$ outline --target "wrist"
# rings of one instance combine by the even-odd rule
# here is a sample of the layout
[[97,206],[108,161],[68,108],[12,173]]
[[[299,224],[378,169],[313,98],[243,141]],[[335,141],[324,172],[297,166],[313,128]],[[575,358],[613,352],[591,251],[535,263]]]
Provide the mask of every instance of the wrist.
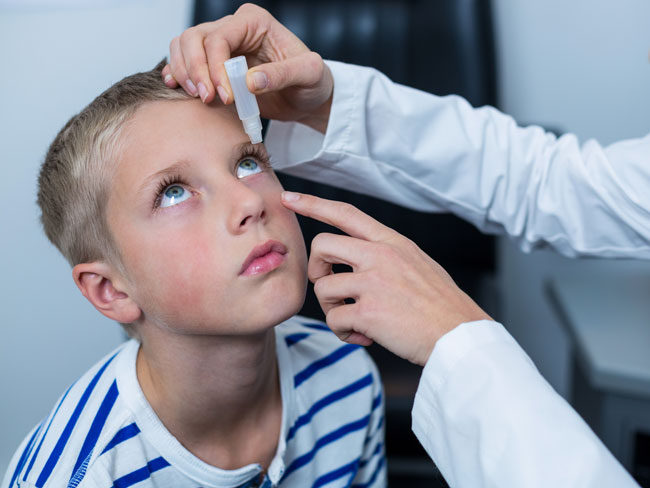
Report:
[[307,115],[297,120],[297,122],[301,123],[323,134],[325,134],[327,130],[332,103],[333,94],[331,94],[327,101]]

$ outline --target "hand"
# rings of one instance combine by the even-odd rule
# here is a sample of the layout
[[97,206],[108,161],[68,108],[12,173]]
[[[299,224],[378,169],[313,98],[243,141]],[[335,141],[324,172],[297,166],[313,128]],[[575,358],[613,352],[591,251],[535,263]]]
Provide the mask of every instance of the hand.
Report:
[[[295,212],[337,227],[350,235],[320,234],[313,238],[308,268],[309,279],[314,283],[314,291],[325,314],[328,326],[344,341],[368,346],[373,340],[397,355],[419,365],[426,363],[438,339],[461,323],[490,318],[470,297],[460,290],[445,270],[411,241],[362,212],[352,205],[323,199],[309,195],[283,192],[283,204]],[[351,273],[332,273],[332,264],[347,264],[353,268]],[[355,303],[345,304],[345,298],[353,298]]]
[[299,121],[324,133],[327,127],[333,91],[333,79],[331,73],[318,54],[311,51],[294,35],[265,10],[252,4],[244,4],[234,14],[212,22],[204,23],[188,29],[170,42],[170,63],[163,69],[162,76],[169,87],[177,87],[179,83],[191,96],[199,96],[205,104],[212,102],[218,93],[224,104],[233,103],[232,91],[223,63],[234,56],[245,55],[248,63],[247,85],[250,91],[258,96],[261,116],[271,119]]

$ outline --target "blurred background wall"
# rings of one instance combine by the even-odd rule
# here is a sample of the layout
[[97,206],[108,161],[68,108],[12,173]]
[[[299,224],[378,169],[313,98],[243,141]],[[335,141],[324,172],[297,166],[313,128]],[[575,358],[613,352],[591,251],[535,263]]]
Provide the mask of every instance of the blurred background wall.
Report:
[[[122,340],[121,329],[99,315],[81,296],[72,282],[69,266],[41,233],[35,201],[37,172],[49,143],[66,120],[112,83],[133,72],[149,69],[167,53],[168,42],[191,22],[191,1],[120,0],[76,1],[0,0],[0,164],[5,176],[0,207],[0,272],[0,303],[2,331],[0,338],[0,474],[22,438],[50,409],[57,397],[85,370]],[[493,0],[500,108],[522,123],[538,123],[608,143],[623,138],[645,135],[650,129],[650,28],[650,4],[644,0],[587,0],[528,2],[513,0]],[[498,243],[498,270],[503,321],[532,357],[543,374],[562,395],[568,394],[568,340],[549,308],[541,284],[550,277],[564,273],[587,277],[596,270],[650,271],[647,263],[623,261],[568,260],[543,250],[525,256],[504,239]]]
[[189,24],[191,2],[172,0],[18,1],[0,2],[0,123],[0,164],[6,177],[4,200],[0,205],[1,238],[0,243],[0,312],[2,332],[0,339],[0,471],[2,475],[20,441],[35,424],[50,411],[55,401],[72,382],[106,353],[123,341],[121,327],[100,315],[81,295],[72,281],[70,267],[41,231],[36,201],[36,181],[41,162],[50,143],[67,120],[113,83],[134,72],[151,69],[167,52],[169,41]]

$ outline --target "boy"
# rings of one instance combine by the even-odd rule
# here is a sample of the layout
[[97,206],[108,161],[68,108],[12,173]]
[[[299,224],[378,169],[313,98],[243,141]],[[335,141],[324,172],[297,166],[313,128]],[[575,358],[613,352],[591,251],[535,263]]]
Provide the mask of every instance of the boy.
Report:
[[128,77],[110,88],[64,126],[50,148],[40,173],[38,198],[46,234],[73,266],[73,277],[82,294],[104,315],[123,324],[132,339],[102,360],[65,392],[53,410],[24,440],[7,470],[2,487],[87,486],[251,487],[256,486],[385,486],[386,472],[383,450],[383,399],[377,370],[361,347],[341,343],[322,323],[291,317],[301,308],[306,288],[306,252],[296,217],[279,203],[282,188],[271,169],[263,146],[250,144],[232,107],[209,107],[181,91],[165,87],[160,76],[162,62],[154,70]]

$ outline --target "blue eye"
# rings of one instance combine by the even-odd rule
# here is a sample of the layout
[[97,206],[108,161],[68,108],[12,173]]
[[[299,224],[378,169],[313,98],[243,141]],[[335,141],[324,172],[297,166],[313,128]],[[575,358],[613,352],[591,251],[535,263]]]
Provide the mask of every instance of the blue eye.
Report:
[[241,160],[236,169],[236,174],[239,179],[244,178],[251,175],[259,173],[263,171],[262,167],[254,159],[248,158]]
[[182,186],[177,184],[174,184],[167,187],[164,191],[161,196],[160,203],[160,208],[169,207],[178,204],[186,200],[191,197],[191,193]]

